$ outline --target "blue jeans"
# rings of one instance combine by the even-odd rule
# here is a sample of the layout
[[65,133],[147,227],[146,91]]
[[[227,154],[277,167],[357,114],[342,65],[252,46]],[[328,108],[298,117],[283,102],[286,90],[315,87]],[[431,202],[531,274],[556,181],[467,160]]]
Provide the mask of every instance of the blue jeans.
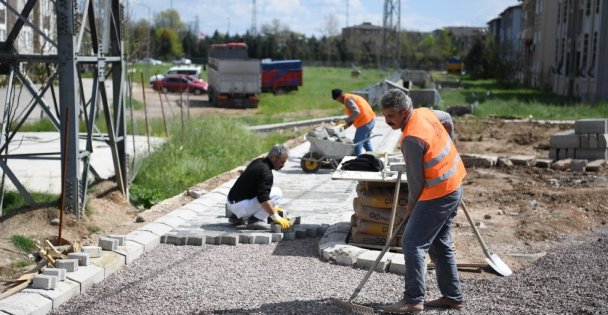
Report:
[[405,288],[404,297],[407,303],[414,304],[424,303],[425,293],[425,277],[426,267],[424,262],[427,252],[436,266],[436,275],[438,286],[443,297],[456,301],[464,301],[455,259],[455,253],[452,248],[451,227],[462,197],[462,185],[455,191],[440,198],[417,202],[407,223],[402,238],[402,245],[405,261]]
[[[372,130],[375,125],[375,119],[372,119],[369,123],[357,128],[353,141],[355,143],[359,143],[355,147],[354,152],[356,157],[364,153],[363,148],[367,151],[373,151],[370,139]],[[367,138],[364,142],[363,140]]]

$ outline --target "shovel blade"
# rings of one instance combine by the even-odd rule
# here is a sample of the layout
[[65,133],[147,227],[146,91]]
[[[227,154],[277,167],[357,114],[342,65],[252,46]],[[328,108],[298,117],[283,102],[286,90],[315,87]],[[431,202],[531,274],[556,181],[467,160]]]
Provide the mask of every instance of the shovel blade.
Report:
[[511,275],[512,274],[512,270],[506,265],[506,263],[495,254],[491,254],[490,256],[485,259],[492,269],[502,276],[506,277]]

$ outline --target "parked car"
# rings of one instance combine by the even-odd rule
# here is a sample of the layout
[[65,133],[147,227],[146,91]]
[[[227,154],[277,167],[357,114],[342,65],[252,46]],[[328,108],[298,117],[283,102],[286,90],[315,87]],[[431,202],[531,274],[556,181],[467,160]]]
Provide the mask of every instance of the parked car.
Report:
[[196,95],[200,95],[208,92],[208,86],[207,82],[197,79],[191,77],[186,75],[168,75],[162,79],[155,81],[152,85],[153,89],[164,93],[171,92],[178,92],[187,91]]
[[181,57],[183,58],[178,58],[174,59],[172,63],[176,65],[191,65],[192,63],[192,61],[190,59]]
[[158,65],[162,64],[162,61],[156,59],[150,58],[144,58],[137,61],[137,64],[145,64],[154,65]]
[[201,71],[202,71],[200,66],[174,66],[169,69],[165,74],[157,74],[150,77],[149,80],[150,84],[153,84],[154,81],[163,79],[166,75],[173,75],[177,74],[182,75],[187,75],[191,77],[196,79],[200,79]]

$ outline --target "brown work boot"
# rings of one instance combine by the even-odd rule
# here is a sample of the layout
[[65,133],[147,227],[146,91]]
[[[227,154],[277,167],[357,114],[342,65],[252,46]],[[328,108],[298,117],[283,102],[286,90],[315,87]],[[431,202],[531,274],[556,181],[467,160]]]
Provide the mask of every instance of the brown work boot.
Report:
[[409,304],[404,300],[406,299],[403,299],[397,302],[397,303],[385,306],[381,308],[381,311],[387,313],[393,313],[402,314],[417,313],[421,312],[424,310],[424,306],[422,303],[416,304]]
[[464,308],[466,306],[465,305],[464,301],[457,301],[449,299],[445,297],[442,297],[437,299],[430,301],[424,303],[426,306],[440,308],[446,308],[455,309],[459,310]]

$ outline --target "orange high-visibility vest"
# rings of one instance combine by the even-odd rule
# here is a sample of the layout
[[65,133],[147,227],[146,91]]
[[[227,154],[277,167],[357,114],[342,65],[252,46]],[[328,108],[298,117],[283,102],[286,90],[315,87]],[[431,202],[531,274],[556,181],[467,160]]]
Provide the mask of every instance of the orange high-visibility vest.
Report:
[[[376,116],[373,110],[366,100],[360,96],[355,94],[344,93],[344,105],[348,99],[351,98],[354,100],[360,112],[358,116],[353,119],[353,125],[358,128],[359,127],[365,125],[375,118]],[[343,110],[348,117],[351,113],[350,109],[345,105]]]
[[428,145],[428,149],[424,154],[423,158],[424,176],[425,184],[418,200],[428,200],[440,198],[458,189],[466,175],[466,170],[453,142],[433,111],[427,108],[414,109],[403,131],[400,141],[401,144],[406,136],[414,136],[422,140]]

